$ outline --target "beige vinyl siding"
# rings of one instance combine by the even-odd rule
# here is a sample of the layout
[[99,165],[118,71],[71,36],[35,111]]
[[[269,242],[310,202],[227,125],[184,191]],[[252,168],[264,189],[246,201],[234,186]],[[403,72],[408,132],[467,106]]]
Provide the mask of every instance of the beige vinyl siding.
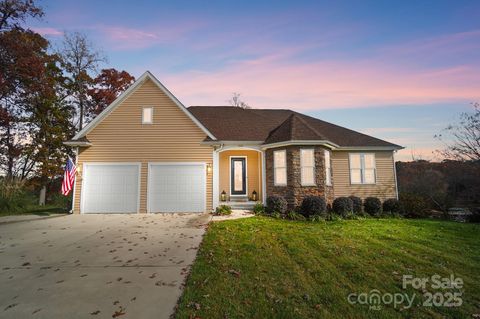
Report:
[[332,154],[332,168],[333,176],[334,196],[337,197],[354,195],[363,198],[372,196],[377,197],[383,200],[396,197],[396,189],[394,167],[394,159],[392,151],[364,152],[367,153],[375,153],[376,169],[376,184],[368,185],[360,185],[356,184],[352,185],[350,181],[349,154],[355,152],[339,151],[334,151]]
[[261,172],[261,157],[260,152],[249,150],[232,150],[228,151],[224,151],[219,154],[219,197],[224,190],[229,197],[230,193],[230,157],[233,156],[240,156],[238,157],[247,156],[247,196],[250,197],[254,189],[257,193],[260,201],[262,199]]
[[[212,147],[199,144],[207,136],[172,100],[151,81],[147,80],[141,85],[111,113],[86,136],[94,146],[87,148],[80,148],[78,163],[79,167],[86,162],[138,162],[142,164],[141,172],[140,213],[146,212],[148,162],[199,162],[212,163]],[[142,124],[142,107],[153,107],[153,124]],[[207,175],[207,210],[212,209],[212,173]],[[78,179],[75,197],[75,212],[79,213],[80,209],[81,179]]]

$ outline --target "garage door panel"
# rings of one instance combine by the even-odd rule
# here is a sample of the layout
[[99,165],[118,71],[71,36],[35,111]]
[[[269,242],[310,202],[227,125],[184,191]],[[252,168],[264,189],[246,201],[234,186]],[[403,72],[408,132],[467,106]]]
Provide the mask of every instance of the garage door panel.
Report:
[[205,164],[179,164],[173,163],[171,164],[151,164],[149,168],[149,189],[148,193],[149,209],[150,212],[203,212],[205,208],[206,197],[205,188],[206,179],[205,174]]
[[84,174],[84,194],[82,194],[84,204],[83,209],[83,213],[134,213],[138,211],[139,172],[139,164],[86,164]]

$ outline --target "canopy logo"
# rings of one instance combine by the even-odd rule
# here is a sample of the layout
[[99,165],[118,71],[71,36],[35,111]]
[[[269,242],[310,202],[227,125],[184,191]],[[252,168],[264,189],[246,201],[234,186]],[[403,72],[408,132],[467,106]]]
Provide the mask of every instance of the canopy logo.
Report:
[[[408,309],[412,307],[416,299],[418,299],[416,305],[427,307],[460,307],[463,303],[461,290],[464,284],[462,279],[451,274],[449,277],[443,277],[439,275],[433,275],[429,277],[415,277],[411,275],[403,275],[402,280],[402,289],[412,289],[421,291],[422,292],[404,293],[401,292],[389,293],[390,292],[382,293],[375,288],[368,292],[356,293],[350,293],[347,297],[348,303],[353,304],[368,305],[370,310],[381,310],[383,305],[393,305],[394,308],[402,307],[404,309]],[[434,291],[428,291],[429,289]]]

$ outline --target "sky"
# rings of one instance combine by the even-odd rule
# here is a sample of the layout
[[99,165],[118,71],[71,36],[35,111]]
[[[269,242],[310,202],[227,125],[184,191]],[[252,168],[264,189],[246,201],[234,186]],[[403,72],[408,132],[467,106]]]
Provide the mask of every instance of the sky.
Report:
[[227,105],[234,91],[253,108],[288,108],[405,146],[396,156],[397,160],[427,159],[440,160],[434,152],[444,144],[433,137],[459,118],[460,113],[473,111],[471,103],[480,101],[480,1],[296,1],[261,1],[255,0],[233,1],[54,1],[39,1],[46,14],[42,20],[28,21],[30,27],[48,38],[56,46],[65,32],[79,31],[87,34],[95,47],[109,58],[104,66],[125,70],[137,77],[148,69],[185,105]]

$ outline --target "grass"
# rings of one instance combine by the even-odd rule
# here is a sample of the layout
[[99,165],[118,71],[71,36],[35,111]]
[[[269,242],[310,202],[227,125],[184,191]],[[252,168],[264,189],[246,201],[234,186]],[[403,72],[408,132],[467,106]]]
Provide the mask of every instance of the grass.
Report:
[[31,206],[23,210],[15,211],[0,211],[0,217],[6,216],[21,215],[29,215],[48,216],[52,214],[63,214],[68,212],[69,211],[65,208],[60,207],[52,205],[47,205],[45,206]]
[[[444,221],[392,219],[367,219],[317,223],[287,221],[260,217],[210,224],[178,305],[176,318],[445,318],[469,318],[480,312],[480,224],[463,224]],[[429,277],[436,274],[447,277],[452,273],[464,280],[464,288],[456,291],[462,292],[463,305],[455,308],[418,306],[424,299],[422,290],[402,289],[402,275],[412,275],[416,277]],[[370,310],[368,305],[350,305],[346,297],[351,293],[367,293],[376,288],[382,293],[415,293],[417,298],[409,310],[401,306],[383,305],[380,310]],[[428,285],[426,290],[433,293],[446,291],[431,289]]]

